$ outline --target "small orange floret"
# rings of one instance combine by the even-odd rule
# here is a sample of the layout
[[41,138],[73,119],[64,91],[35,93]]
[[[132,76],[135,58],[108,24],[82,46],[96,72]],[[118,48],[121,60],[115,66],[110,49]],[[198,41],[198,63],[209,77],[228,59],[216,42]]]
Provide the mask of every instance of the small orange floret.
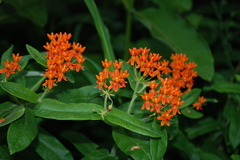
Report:
[[202,104],[206,102],[206,99],[202,96],[198,98],[198,101],[193,103],[193,105],[196,109],[197,110],[202,110]]
[[170,125],[169,121],[172,119],[173,115],[171,115],[169,109],[168,111],[164,110],[164,113],[160,116],[156,118],[159,120],[161,120],[161,126],[164,126],[165,123],[167,126],[171,126]]
[[4,118],[0,118],[0,123],[1,123],[6,120]]

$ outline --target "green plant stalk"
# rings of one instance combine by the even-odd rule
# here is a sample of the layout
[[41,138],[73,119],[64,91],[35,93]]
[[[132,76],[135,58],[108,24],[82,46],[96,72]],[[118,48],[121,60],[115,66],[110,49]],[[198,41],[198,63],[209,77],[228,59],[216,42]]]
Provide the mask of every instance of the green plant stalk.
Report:
[[46,77],[44,76],[33,86],[32,86],[30,90],[33,91],[44,81]]
[[127,113],[129,113],[130,115],[133,105],[134,102],[137,97],[137,90],[139,85],[139,81],[136,82],[138,83],[136,83],[133,95],[128,108]]
[[131,8],[127,9],[126,22],[126,26],[125,31],[126,29],[125,33],[126,31],[125,36],[124,52],[124,56],[123,59],[126,61],[129,59],[130,55],[128,52],[128,49],[130,46],[131,30],[132,24],[132,16],[131,11],[132,5],[130,6]]
[[107,103],[108,95],[106,93],[104,100],[104,111],[108,110],[107,109]]

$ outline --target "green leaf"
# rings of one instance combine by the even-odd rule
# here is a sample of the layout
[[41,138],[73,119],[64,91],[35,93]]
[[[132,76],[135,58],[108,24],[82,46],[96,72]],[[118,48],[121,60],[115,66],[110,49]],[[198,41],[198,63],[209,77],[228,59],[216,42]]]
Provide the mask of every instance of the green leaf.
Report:
[[235,74],[235,77],[238,82],[240,82],[240,74]]
[[220,121],[216,121],[211,118],[206,118],[204,119],[203,119],[193,127],[189,128],[186,129],[186,133],[187,133],[189,139],[193,139],[199,136],[201,136],[210,132],[215,131],[220,129],[221,127],[222,126]]
[[97,150],[98,151],[91,153],[93,154],[88,155],[81,159],[82,160],[117,160],[116,157],[114,157],[110,156],[109,151],[106,149],[101,149]]
[[37,116],[44,118],[60,120],[99,120],[102,118],[95,112],[103,109],[103,107],[99,105],[88,103],[64,103],[56,100],[45,98],[46,99],[42,99],[42,102],[35,106],[34,109],[34,114]]
[[152,0],[154,3],[160,7],[170,10],[174,10],[172,11],[176,10],[181,12],[186,11],[187,11],[191,10],[192,6],[192,0],[181,0],[183,1],[175,0],[160,0],[162,1],[156,0]]
[[165,129],[166,129],[169,136],[169,140],[172,140],[178,135],[179,131],[179,125],[178,116],[176,115],[174,116],[173,116],[170,122],[171,125],[169,127],[165,127]]
[[63,137],[73,144],[77,149],[79,151],[84,155],[87,156],[85,155],[90,155],[95,152],[97,151],[98,145],[94,143],[86,136],[84,134],[72,131],[66,131],[62,133],[61,134],[62,138]]
[[12,95],[24,100],[34,103],[38,103],[38,95],[29,89],[17,83],[11,82],[0,82],[0,86],[7,92]]
[[38,142],[36,148],[37,153],[44,159],[51,160],[73,160],[73,158],[70,152],[65,148],[61,142],[59,142],[56,138],[45,131],[41,129],[38,135]]
[[11,61],[12,59],[13,48],[14,48],[12,44],[2,55],[1,58],[1,68],[5,68],[4,63],[6,60],[7,60]]
[[231,157],[232,160],[240,160],[240,155],[232,154]]
[[202,160],[221,160],[223,159],[218,156],[212,153],[201,150],[198,151],[198,152]]
[[189,118],[196,119],[202,118],[203,116],[203,114],[202,113],[195,110],[196,109],[189,108],[185,108],[181,110],[181,113],[185,116]]
[[26,108],[24,116],[19,119],[11,124],[8,130],[7,139],[8,144],[10,152],[10,154],[12,154],[21,151],[27,147],[28,147],[31,142],[33,141],[37,134],[38,130],[38,129],[37,125],[35,121],[35,117],[31,109],[27,108]]
[[150,141],[150,147],[151,159],[158,160],[162,159],[167,149],[168,139],[167,133],[165,129],[161,128],[160,130],[160,126],[156,121],[156,119],[154,119],[154,121],[152,123],[153,128],[156,130],[157,130],[162,133],[162,137],[160,138],[151,138]]
[[[56,94],[56,98],[57,97],[59,101],[66,103],[71,103],[69,102],[76,103],[88,103],[92,101],[92,99],[93,99],[99,96],[102,93],[98,94],[94,93],[95,92],[90,92],[91,90],[86,90],[83,88],[79,88],[75,89],[69,89],[61,93]],[[94,89],[92,86],[92,91]]]
[[194,144],[190,142],[184,134],[180,131],[177,137],[176,136],[176,140],[173,142],[173,146],[182,151],[184,152],[182,153],[184,153],[189,157],[186,159],[196,160],[200,160],[200,157],[198,153],[198,149],[194,146]]
[[235,149],[240,143],[240,128],[239,130],[240,122],[240,112],[238,108],[237,110],[237,106],[231,106],[230,116],[230,120],[229,135],[230,142],[233,148]]
[[203,87],[205,88],[203,89],[207,91],[211,90],[214,90],[220,93],[240,93],[240,84],[233,83],[227,82],[223,82],[219,83],[216,83],[210,86]]
[[125,128],[129,130],[137,133],[140,134],[147,136],[154,137],[161,137],[162,135],[162,134],[155,131],[149,124],[145,123],[139,119],[138,119],[131,115],[126,112],[116,109],[112,109],[112,110],[108,112],[107,116],[105,118],[107,121],[111,123]]
[[198,98],[201,92],[201,89],[197,88],[192,89],[190,92],[189,92],[185,94],[180,98],[182,98],[181,100],[185,102],[178,108],[181,109],[182,109],[190,105],[195,102]]
[[25,109],[25,108],[21,105],[19,106],[14,107],[13,111],[11,113],[4,117],[5,121],[4,120],[1,124],[0,122],[0,127],[4,126],[16,120],[21,117],[24,113]]
[[12,160],[12,159],[10,155],[8,147],[4,145],[0,145],[0,160]]
[[27,50],[32,57],[40,64],[45,67],[47,66],[47,61],[45,56],[38,51],[38,50],[27,44],[26,45]]
[[113,138],[119,148],[126,154],[130,156],[134,159],[138,159],[151,160],[150,154],[150,150],[149,145],[150,145],[149,140],[149,138],[124,129],[125,128],[115,127],[114,127],[112,132]]
[[19,15],[26,18],[30,20],[36,24],[41,27],[45,26],[45,25],[47,22],[47,12],[45,4],[45,2],[41,0],[25,0],[23,1],[19,0],[10,0],[12,1],[8,1],[4,2],[7,3],[13,6]]
[[104,24],[101,16],[94,1],[95,0],[84,0],[91,14],[95,24],[95,26],[97,30],[100,37],[101,42],[104,53],[104,57],[110,61],[114,61],[116,59],[114,54],[110,39],[110,36],[108,32],[107,28]]
[[199,76],[206,80],[210,81],[212,79],[214,72],[214,63],[212,54],[210,48],[205,40],[189,25],[179,16],[166,10],[157,9],[149,8],[139,12],[135,12],[137,19],[145,25],[149,29],[152,36],[157,39],[164,42],[171,47],[176,52],[185,54],[189,57],[189,61],[193,61],[197,64],[196,71],[198,72]]

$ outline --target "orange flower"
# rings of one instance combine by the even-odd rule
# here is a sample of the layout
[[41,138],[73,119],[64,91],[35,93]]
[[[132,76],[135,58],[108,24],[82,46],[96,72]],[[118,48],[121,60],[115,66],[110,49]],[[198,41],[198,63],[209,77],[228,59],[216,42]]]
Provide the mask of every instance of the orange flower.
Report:
[[6,120],[4,118],[0,118],[0,123],[1,123]]
[[21,69],[20,70],[20,65],[18,64],[22,57],[21,55],[20,57],[18,52],[15,56],[15,54],[12,54],[12,58],[14,62],[10,62],[9,60],[6,60],[4,63],[5,68],[1,69],[0,68],[0,73],[5,73],[5,77],[10,77],[11,74],[15,74],[14,70],[15,71],[16,70],[20,71]]
[[65,73],[69,70],[74,70],[77,72],[81,71],[79,70],[84,70],[84,68],[82,64],[85,60],[82,55],[86,47],[82,47],[82,45],[78,43],[74,43],[70,44],[68,40],[70,39],[72,35],[71,34],[63,33],[60,32],[59,34],[57,33],[58,34],[50,33],[52,34],[47,34],[48,38],[52,41],[49,43],[47,42],[45,46],[42,46],[48,51],[46,54],[47,61],[47,65],[46,74],[43,75],[49,79],[44,81],[46,82],[41,85],[46,86],[50,89],[52,89],[53,86],[57,86],[58,85],[54,82],[59,82],[63,80],[67,81],[67,76],[66,78]]
[[[118,92],[118,88],[126,87],[125,83],[127,83],[124,79],[128,77],[129,75],[125,69],[124,73],[121,69],[122,65],[122,62],[119,62],[116,60],[113,65],[114,65],[115,70],[112,72],[111,72],[107,69],[112,65],[112,61],[108,61],[106,58],[103,62],[102,60],[102,64],[104,68],[102,72],[99,73],[99,75],[96,75],[97,80],[96,82],[98,85],[94,88],[99,88],[97,89],[102,90],[102,86],[103,87],[110,90],[111,89],[115,90],[114,91],[114,92]],[[109,85],[106,84],[106,79],[109,78],[109,74],[111,78],[111,80],[109,80]]]
[[192,105],[197,108],[195,109],[197,110],[202,110],[202,104],[206,102],[206,99],[202,96],[197,99],[199,100]]
[[164,113],[160,116],[157,117],[158,120],[161,120],[161,126],[164,126],[165,123],[167,126],[171,126],[170,125],[169,121],[172,119],[173,115],[171,115],[169,109],[168,111],[164,110]]

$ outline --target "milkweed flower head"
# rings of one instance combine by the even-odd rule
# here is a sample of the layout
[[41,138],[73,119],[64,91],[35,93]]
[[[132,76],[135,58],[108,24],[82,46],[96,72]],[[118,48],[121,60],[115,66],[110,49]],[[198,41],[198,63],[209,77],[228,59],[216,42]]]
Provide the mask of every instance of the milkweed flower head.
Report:
[[[188,62],[188,59],[186,55],[181,53],[179,54],[172,54],[171,57],[172,61],[162,60],[164,61],[158,61],[163,57],[158,54],[154,53],[149,53],[151,49],[143,48],[133,48],[129,50],[131,57],[127,63],[128,63],[137,69],[141,73],[143,77],[150,77],[156,80],[148,81],[149,90],[144,92],[141,97],[144,101],[141,109],[145,109],[157,114],[157,119],[161,121],[160,125],[162,126],[165,125],[170,126],[169,121],[177,114],[181,114],[179,107],[185,102],[180,99],[182,95],[190,91],[193,86],[194,82],[193,78],[198,76],[197,72],[193,70],[197,65],[193,62]],[[201,109],[201,102],[205,102],[202,98],[193,105],[198,109]]]
[[[108,61],[106,58],[103,62],[102,60],[102,66],[104,67],[103,71],[98,74],[100,75],[96,75],[96,82],[98,85],[94,88],[98,88],[100,90],[113,90],[114,92],[118,92],[119,88],[126,87],[126,85],[124,85],[128,82],[124,80],[130,75],[127,72],[127,70],[123,71],[121,68],[123,63],[116,60],[115,60],[114,64],[112,61]],[[114,65],[114,71],[111,72],[109,69],[110,66]]]
[[13,52],[12,57],[12,59],[13,61],[6,60],[4,63],[5,68],[1,69],[0,68],[0,73],[5,73],[5,77],[10,77],[11,74],[15,74],[15,72],[16,70],[21,71],[20,67],[21,67],[19,64],[20,59],[21,61],[22,56],[19,56],[19,53],[15,54]]
[[67,77],[65,75],[66,72],[70,70],[74,70],[77,72],[81,71],[79,70],[84,70],[84,66],[82,66],[82,64],[85,60],[85,58],[83,58],[82,54],[85,50],[86,47],[84,47],[79,43],[70,43],[69,40],[72,36],[69,32],[69,34],[60,32],[60,33],[53,34],[55,33],[47,34],[47,35],[50,40],[50,43],[47,42],[43,47],[47,50],[46,56],[47,60],[47,67],[46,72],[44,75],[47,79],[44,81],[46,82],[41,85],[46,86],[51,90],[53,86],[57,86],[56,82],[59,82],[63,80],[67,81]]

